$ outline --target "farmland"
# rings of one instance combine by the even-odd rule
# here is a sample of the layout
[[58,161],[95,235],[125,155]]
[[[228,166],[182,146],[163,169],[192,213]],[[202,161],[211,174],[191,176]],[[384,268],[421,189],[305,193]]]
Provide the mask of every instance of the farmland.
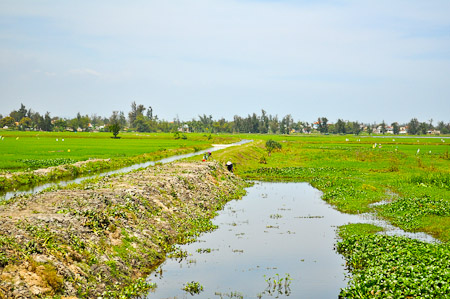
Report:
[[[148,134],[122,133],[121,139],[112,139],[110,133],[70,133],[1,131],[0,154],[2,158],[0,162],[0,191],[10,190],[55,180],[95,173],[111,169],[115,169],[134,164],[148,161],[152,161],[177,154],[193,152],[210,147],[212,143],[229,143],[238,139],[231,137],[214,136],[202,134],[189,134],[189,138],[172,134]],[[34,171],[32,170],[47,168],[46,171]],[[85,161],[85,163],[73,164],[80,161]]]
[[[114,140],[108,135],[87,134],[79,140],[68,135],[49,134],[45,137],[22,133],[8,132],[2,144],[2,154],[7,154],[5,144],[14,144],[14,148],[9,150],[9,158],[1,161],[9,171],[25,171],[27,166],[16,164],[18,160],[33,159],[43,161],[53,159],[85,160],[90,158],[118,160],[140,157],[146,153],[155,153],[150,159],[163,154],[168,155],[184,149],[191,150],[208,147],[212,143],[232,142],[241,139],[251,139],[255,141],[238,147],[229,148],[213,153],[213,159],[220,162],[233,161],[236,175],[249,180],[307,182],[324,193],[321,198],[340,211],[352,214],[369,213],[407,231],[428,233],[441,242],[432,244],[403,237],[375,234],[385,228],[360,224],[353,224],[341,227],[338,232],[341,239],[335,247],[346,258],[348,269],[353,273],[348,287],[342,290],[341,295],[347,297],[377,298],[406,296],[437,297],[447,294],[450,281],[450,249],[448,245],[450,240],[450,139],[443,137],[428,138],[389,136],[349,136],[291,135],[216,135],[210,136],[188,134],[186,139],[174,139],[173,134],[140,135],[124,134],[122,139]],[[268,152],[265,145],[269,139],[281,144],[281,149]],[[41,148],[36,145],[45,138]],[[190,160],[199,161],[199,157],[194,157]]]
[[189,134],[189,138],[183,139],[179,137],[175,139],[174,134],[159,134],[121,133],[118,140],[111,138],[111,133],[83,133],[35,132],[4,131],[0,131],[0,135],[4,138],[0,142],[0,154],[2,158],[0,162],[0,170],[13,172],[52,166],[91,159],[106,159],[110,158],[117,159],[183,148],[202,149],[209,147],[213,143],[229,143],[237,138],[212,136],[208,138],[206,134]]
[[[404,229],[425,231],[444,241],[450,240],[450,231],[441,228],[450,226],[447,217],[447,200],[450,196],[450,157],[448,156],[449,142],[440,138],[428,139],[410,138],[400,139],[390,138],[326,137],[294,137],[282,138],[278,140],[283,146],[282,150],[274,152],[269,156],[264,148],[264,141],[239,149],[231,149],[222,160],[233,159],[237,163],[236,171],[244,177],[251,179],[287,181],[307,181],[323,192],[323,199],[335,206],[339,211],[350,213],[377,212]],[[421,208],[411,212],[405,222],[405,215],[400,215],[396,210],[406,211],[403,202],[410,198],[422,199]],[[370,205],[381,201],[396,201],[392,204],[376,207]]]
[[[364,224],[354,224],[340,228],[341,241],[337,244],[337,249],[347,260],[347,265],[353,275],[348,288],[342,290],[341,295],[347,297],[374,298],[418,296],[423,297],[438,297],[448,295],[448,287],[450,280],[450,248],[447,244],[450,240],[450,174],[449,139],[437,138],[392,138],[347,136],[321,137],[268,136],[259,142],[242,149],[234,149],[220,157],[216,153],[216,158],[224,160],[231,159],[236,162],[236,172],[249,179],[273,181],[306,181],[323,192],[322,198],[340,211],[353,214],[368,213],[376,215],[407,231],[418,232],[426,232],[443,243],[433,244],[409,239],[405,237],[374,235],[378,231],[383,231],[382,227],[368,227]],[[269,156],[264,146],[265,142],[269,137],[282,144],[282,150],[273,152]],[[380,202],[385,204],[379,205],[372,205]]]

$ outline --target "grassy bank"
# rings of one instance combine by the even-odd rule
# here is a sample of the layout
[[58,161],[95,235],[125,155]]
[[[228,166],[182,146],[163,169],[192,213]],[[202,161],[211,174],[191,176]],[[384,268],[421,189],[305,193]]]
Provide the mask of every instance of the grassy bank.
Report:
[[[306,181],[323,192],[322,198],[341,211],[348,213],[374,213],[406,231],[425,232],[442,241],[442,244],[432,244],[400,237],[377,235],[382,228],[359,224],[342,227],[340,234],[341,240],[337,246],[338,251],[346,257],[348,267],[352,274],[349,286],[341,291],[340,295],[347,298],[445,298],[449,294],[450,276],[450,248],[448,244],[450,240],[450,178],[449,139],[433,138],[391,138],[344,136],[256,136],[249,137],[258,141],[243,148],[236,148],[220,153],[215,153],[214,158],[224,163],[229,159],[236,164],[236,173],[248,179],[275,181]],[[268,154],[264,144],[269,138],[281,143],[282,149]],[[384,205],[371,205],[382,201]]]
[[[3,137],[0,141],[0,154],[3,158],[0,162],[0,192],[18,189],[56,180],[71,178],[84,175],[89,175],[108,170],[116,169],[148,161],[152,161],[179,154],[183,154],[208,148],[214,143],[228,143],[238,140],[234,137],[213,135],[188,134],[187,139],[175,138],[173,134],[150,134],[124,133],[121,139],[112,139],[110,133],[72,133],[42,132],[29,132],[10,131],[1,133]],[[87,163],[78,163],[85,160]]]
[[[402,138],[360,138],[353,136],[315,136],[311,137],[277,136],[273,139],[281,144],[282,149],[268,154],[265,147],[265,142],[269,136],[264,136],[265,140],[256,135],[251,137],[257,141],[244,147],[232,148],[223,152],[214,153],[214,158],[224,163],[229,159],[236,164],[235,173],[248,179],[279,181],[307,181],[323,192],[323,199],[335,206],[338,210],[348,213],[374,212],[407,231],[424,231],[443,241],[450,241],[450,159],[448,152],[450,148],[450,139],[443,143],[441,138],[426,139]],[[380,206],[372,206],[371,204],[385,200],[388,204]]]
[[145,277],[174,249],[173,244],[190,242],[201,232],[215,228],[210,220],[225,203],[244,194],[245,183],[216,163],[177,163],[152,167],[122,175],[87,181],[82,184],[48,191],[32,196],[17,197],[0,204],[0,298],[21,297],[69,296],[87,298],[102,296],[107,298],[128,297],[141,293],[155,286],[145,283]]

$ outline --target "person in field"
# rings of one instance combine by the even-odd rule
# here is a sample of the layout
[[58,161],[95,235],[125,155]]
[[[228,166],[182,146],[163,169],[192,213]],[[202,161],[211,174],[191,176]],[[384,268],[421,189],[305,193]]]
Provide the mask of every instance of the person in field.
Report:
[[208,160],[211,156],[211,152],[208,152],[203,155],[203,160],[202,161],[204,162]]
[[230,172],[233,172],[233,163],[230,161],[229,160],[226,164],[227,168]]

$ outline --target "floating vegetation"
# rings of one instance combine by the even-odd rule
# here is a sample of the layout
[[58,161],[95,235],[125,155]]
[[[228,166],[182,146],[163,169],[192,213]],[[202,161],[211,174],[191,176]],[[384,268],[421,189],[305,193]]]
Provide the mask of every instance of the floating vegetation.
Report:
[[156,289],[157,285],[156,283],[151,283],[147,282],[144,278],[140,278],[130,285],[124,287],[124,286],[117,283],[107,289],[107,291],[103,292],[102,296],[105,298],[132,298],[140,295],[145,292]]
[[307,215],[309,216],[297,216],[293,218],[300,218],[298,219],[305,218],[309,219],[316,218],[324,218],[324,216],[311,216]]
[[198,294],[204,290],[203,286],[198,282],[192,281],[193,282],[186,283],[182,289],[185,291],[190,293],[191,295]]
[[278,219],[284,217],[280,214],[273,214],[269,216],[271,217],[269,218],[274,219]]
[[280,208],[277,210],[284,211],[289,211],[293,209],[288,208]]
[[181,248],[177,248],[173,251],[171,252],[166,256],[169,258],[173,258],[180,259],[180,261],[185,258],[187,258],[188,254],[186,250],[182,250]]
[[263,294],[267,294],[271,296],[285,295],[288,296],[291,294],[290,285],[292,279],[288,273],[287,274],[286,272],[285,277],[281,277],[277,274],[273,277],[266,278],[266,276],[264,276],[266,281],[268,285],[266,289],[263,293]]
[[340,296],[347,298],[366,298],[370,297],[379,298],[408,298],[412,297],[429,298],[447,298],[450,291],[450,278],[449,274],[450,260],[450,246],[445,244],[432,244],[402,237],[368,234],[349,235],[337,245],[337,251],[345,256],[348,268],[352,271],[352,276],[348,287],[342,290]]
[[212,249],[210,248],[206,248],[204,249],[200,248],[196,250],[197,252],[202,254],[203,253],[211,253]]
[[279,229],[279,226],[267,225],[266,228],[272,228]]
[[391,220],[394,225],[397,225],[409,231],[415,231],[420,228],[424,217],[438,216],[445,217],[450,217],[450,201],[442,198],[431,198],[428,194],[421,197],[411,198],[399,198],[395,201],[389,204],[380,207],[381,211],[381,214]]
[[243,299],[244,297],[244,295],[243,294],[239,292],[223,293],[219,292],[215,292],[215,296],[220,296],[221,299],[226,298],[234,298]]

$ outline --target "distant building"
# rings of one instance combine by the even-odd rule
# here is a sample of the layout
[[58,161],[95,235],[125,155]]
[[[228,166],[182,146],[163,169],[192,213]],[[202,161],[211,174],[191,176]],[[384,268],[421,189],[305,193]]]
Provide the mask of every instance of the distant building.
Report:
[[427,134],[434,135],[440,135],[440,131],[438,130],[432,129],[434,130],[429,130],[428,129]]
[[190,130],[188,125],[186,124],[183,125],[179,127],[178,126],[178,131],[181,132],[186,133],[190,133]]
[[407,126],[405,127],[406,126],[401,126],[400,129],[399,134],[407,134]]

